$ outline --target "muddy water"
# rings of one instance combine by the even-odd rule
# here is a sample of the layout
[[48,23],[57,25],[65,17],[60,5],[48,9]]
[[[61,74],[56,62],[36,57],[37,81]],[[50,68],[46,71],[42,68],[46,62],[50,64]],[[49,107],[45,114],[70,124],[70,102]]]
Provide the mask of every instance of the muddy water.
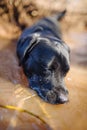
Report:
[[[87,73],[86,62],[87,58],[86,53],[87,55],[86,48],[87,40],[83,40],[87,38],[87,35],[79,34],[74,34],[76,33],[72,34],[68,34],[68,35],[64,37],[67,42],[68,43],[72,43],[70,44],[71,50],[71,61],[72,59],[71,65],[71,69],[67,76],[65,80],[69,91],[69,102],[65,104],[59,105],[53,105],[46,103],[37,96],[35,92],[28,88],[28,85],[27,80],[23,73],[21,68],[18,66],[18,62],[17,60],[15,51],[16,45],[15,41],[9,41],[1,39],[0,42],[0,105],[8,105],[15,106],[18,108],[29,111],[37,115],[44,120],[47,124],[33,116],[32,116],[26,112],[21,112],[18,110],[7,109],[0,107],[0,130],[49,130],[50,128],[54,130],[86,130],[87,128],[87,77]],[[68,38],[68,37],[68,36],[72,38]],[[77,37],[80,36],[79,38]]]

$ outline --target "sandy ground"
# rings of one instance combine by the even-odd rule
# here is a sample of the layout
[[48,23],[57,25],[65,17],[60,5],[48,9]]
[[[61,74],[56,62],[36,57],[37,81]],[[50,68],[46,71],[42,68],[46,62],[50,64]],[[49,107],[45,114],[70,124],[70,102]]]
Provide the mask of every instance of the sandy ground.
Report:
[[[69,102],[65,104],[61,105],[51,105],[47,103],[46,103],[38,97],[35,92],[31,90],[20,84],[17,84],[15,85],[11,82],[2,78],[0,78],[0,104],[3,105],[10,105],[25,109],[25,110],[30,111],[34,113],[39,116],[46,121],[53,130],[83,130],[87,129],[87,99],[87,93],[86,95],[87,87],[87,82],[86,76],[87,78],[87,73],[83,68],[79,68],[78,66],[76,67],[71,67],[71,69],[69,73],[66,78],[66,85],[68,86],[69,92]],[[43,130],[48,129],[41,121],[36,119],[29,115],[25,113],[23,113],[13,110],[11,110],[0,108],[0,130],[2,130],[4,127],[4,130],[28,130],[37,130],[41,129]]]

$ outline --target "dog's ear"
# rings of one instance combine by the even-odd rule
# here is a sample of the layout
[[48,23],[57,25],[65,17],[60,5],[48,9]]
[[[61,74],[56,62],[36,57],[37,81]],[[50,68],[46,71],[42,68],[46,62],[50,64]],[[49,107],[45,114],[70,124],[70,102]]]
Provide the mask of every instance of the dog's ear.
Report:
[[64,10],[63,11],[58,13],[54,15],[53,14],[53,19],[57,20],[58,21],[62,20],[62,19],[65,15],[67,11],[66,9]]
[[23,64],[27,58],[28,56],[29,58],[29,55],[32,50],[39,42],[37,37],[35,36],[27,36],[29,37],[21,38],[19,39],[17,45],[17,55],[19,59],[19,65]]
[[65,15],[67,11],[66,9],[64,10],[58,14],[57,19],[57,20],[61,20]]

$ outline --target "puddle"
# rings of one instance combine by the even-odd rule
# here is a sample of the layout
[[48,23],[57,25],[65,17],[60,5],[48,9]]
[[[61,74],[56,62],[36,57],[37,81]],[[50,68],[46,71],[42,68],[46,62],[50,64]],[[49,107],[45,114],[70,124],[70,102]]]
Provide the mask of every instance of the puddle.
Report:
[[[36,118],[37,117],[32,116],[25,112],[21,112],[16,110],[1,108],[0,106],[0,130],[47,130],[51,129],[56,130],[86,130],[87,128],[87,70],[86,65],[87,55],[86,46],[84,45],[87,45],[86,41],[87,35],[80,36],[79,34],[72,34],[71,39],[67,39],[67,42],[71,40],[72,40],[72,43],[70,44],[72,53],[71,54],[73,58],[72,59],[70,72],[67,75],[65,80],[69,91],[69,102],[65,104],[57,105],[52,105],[45,102],[37,96],[37,95],[34,91],[29,88],[28,87],[28,83],[26,78],[23,73],[22,69],[18,66],[18,63],[15,52],[16,43],[12,41],[11,42],[3,40],[0,40],[0,105],[4,105],[4,106],[8,105],[28,111],[36,115],[46,122],[48,125],[44,124],[41,120]],[[81,62],[77,62],[80,57]],[[80,40],[80,38],[82,39],[84,40]]]

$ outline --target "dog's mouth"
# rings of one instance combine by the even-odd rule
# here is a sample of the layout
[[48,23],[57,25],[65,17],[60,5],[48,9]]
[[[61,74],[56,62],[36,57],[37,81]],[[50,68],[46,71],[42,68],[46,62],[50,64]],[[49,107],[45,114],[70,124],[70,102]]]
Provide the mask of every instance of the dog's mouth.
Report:
[[35,90],[40,97],[47,102],[51,103],[52,104],[60,104],[64,103],[68,101],[68,91],[64,88],[60,86],[61,87],[55,87],[50,84],[52,83],[42,80],[43,78],[40,76],[34,75],[30,78],[29,79],[29,86],[34,90]]

